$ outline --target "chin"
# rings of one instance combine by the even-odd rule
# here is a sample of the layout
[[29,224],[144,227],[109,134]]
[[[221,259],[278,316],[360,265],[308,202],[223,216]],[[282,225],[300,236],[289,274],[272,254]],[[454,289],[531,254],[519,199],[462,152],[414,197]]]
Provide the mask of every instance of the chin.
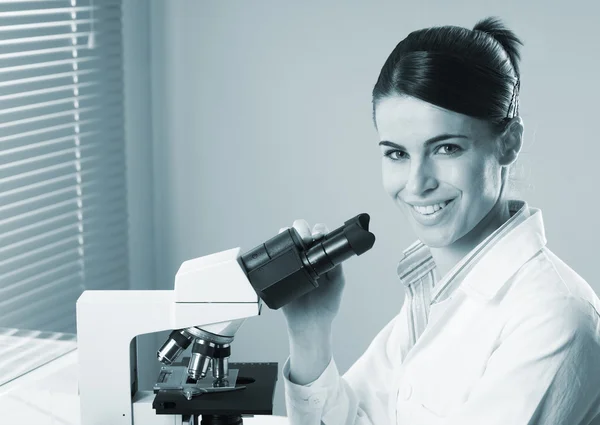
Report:
[[424,244],[430,248],[441,248],[446,247],[452,244],[454,242],[453,241],[440,238],[423,237],[419,237],[419,238],[423,243]]
[[425,230],[421,228],[417,223],[413,227],[418,238],[420,240],[427,246],[430,248],[441,248],[449,246],[453,244],[457,240],[451,235],[445,234],[442,229],[433,227]]

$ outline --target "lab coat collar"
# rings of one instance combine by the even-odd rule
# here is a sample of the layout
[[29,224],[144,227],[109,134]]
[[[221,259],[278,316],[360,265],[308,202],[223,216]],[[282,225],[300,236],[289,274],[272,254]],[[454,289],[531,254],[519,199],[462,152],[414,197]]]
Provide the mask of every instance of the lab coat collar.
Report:
[[[545,245],[546,241],[541,210],[528,207],[526,202],[518,200],[509,200],[509,207],[513,215],[509,220],[471,251],[457,268],[468,272],[464,273],[459,288],[470,297],[484,301],[488,301],[494,298],[501,288],[516,271]],[[418,240],[403,251],[403,258],[398,265],[398,275],[400,279],[407,287],[420,282],[422,277],[429,273],[435,266],[430,249]]]
[[530,259],[540,251],[546,244],[546,240],[541,209],[529,208],[525,203],[523,208],[528,208],[529,217],[513,228],[505,235],[497,240],[490,248],[475,264],[471,270],[465,277],[459,289],[471,297],[483,301],[492,300],[513,275]]

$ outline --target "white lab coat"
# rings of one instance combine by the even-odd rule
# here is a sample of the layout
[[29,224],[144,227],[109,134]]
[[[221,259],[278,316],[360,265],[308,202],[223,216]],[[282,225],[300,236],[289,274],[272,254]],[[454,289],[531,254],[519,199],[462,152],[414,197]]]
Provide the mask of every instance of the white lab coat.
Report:
[[292,425],[388,425],[600,425],[600,300],[585,280],[578,275],[547,248],[541,211],[524,205],[528,212],[525,219],[494,243],[492,248],[476,262],[449,297],[429,307],[428,321],[415,343],[410,336],[415,320],[406,301],[399,312],[376,336],[366,351],[344,375],[340,376],[333,358],[327,368],[317,380],[307,385],[296,385],[289,380],[289,357],[282,369],[286,398],[287,413]]

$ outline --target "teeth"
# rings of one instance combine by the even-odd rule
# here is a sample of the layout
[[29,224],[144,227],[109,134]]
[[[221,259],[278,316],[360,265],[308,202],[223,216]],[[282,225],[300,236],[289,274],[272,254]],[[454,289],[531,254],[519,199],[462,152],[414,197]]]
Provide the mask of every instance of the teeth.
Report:
[[450,201],[445,201],[445,202],[437,204],[426,206],[413,206],[414,209],[421,214],[426,215],[433,214],[433,213],[438,211],[446,206],[449,202]]

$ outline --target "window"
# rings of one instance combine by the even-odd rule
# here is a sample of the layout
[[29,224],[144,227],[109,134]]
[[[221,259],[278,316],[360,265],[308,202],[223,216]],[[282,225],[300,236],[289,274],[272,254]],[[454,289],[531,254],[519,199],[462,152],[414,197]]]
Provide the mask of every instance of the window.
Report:
[[122,71],[121,0],[35,0],[13,1],[0,0],[0,327],[60,332],[76,332],[75,311],[76,301],[84,289],[125,289],[129,288],[128,275],[127,226]]

